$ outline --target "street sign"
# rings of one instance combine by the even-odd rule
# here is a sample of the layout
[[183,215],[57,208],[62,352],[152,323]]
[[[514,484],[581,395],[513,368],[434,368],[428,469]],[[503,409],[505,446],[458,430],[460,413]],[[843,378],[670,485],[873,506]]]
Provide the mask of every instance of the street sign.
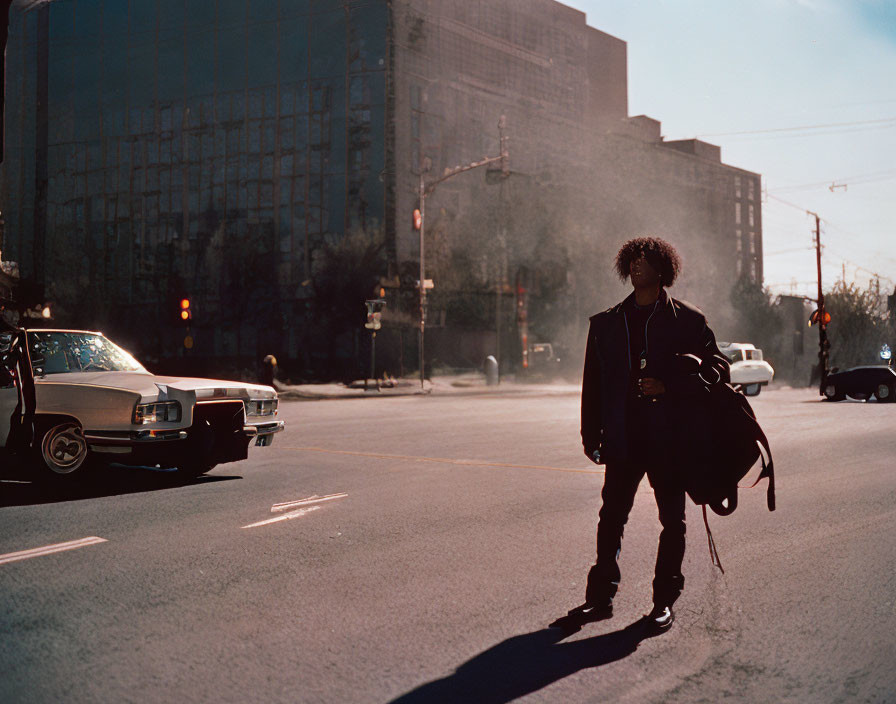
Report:
[[[423,288],[425,290],[429,290],[434,289],[434,283],[432,279],[424,279]],[[415,286],[419,289],[420,285],[420,281],[415,279]]]

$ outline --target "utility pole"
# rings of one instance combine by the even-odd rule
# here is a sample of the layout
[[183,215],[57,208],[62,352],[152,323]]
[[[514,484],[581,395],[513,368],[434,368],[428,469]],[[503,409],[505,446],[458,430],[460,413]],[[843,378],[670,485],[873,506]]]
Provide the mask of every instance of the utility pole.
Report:
[[493,157],[486,157],[482,160],[465,165],[445,169],[442,176],[427,184],[424,177],[431,167],[429,157],[423,157],[420,167],[420,174],[418,190],[419,207],[418,212],[414,214],[415,220],[414,224],[419,232],[419,316],[418,353],[419,361],[421,392],[424,388],[424,353],[427,282],[425,278],[425,201],[427,196],[433,193],[437,185],[461,173],[486,165],[500,162],[503,179],[509,175],[509,153],[507,149],[507,138],[504,133],[506,120],[503,114],[498,123],[500,142],[500,155]]
[[821,256],[820,233],[820,217],[816,212],[806,211],[815,218],[815,240],[817,271],[817,310],[819,329],[819,354],[818,352],[820,376],[819,394],[824,395],[828,372],[828,351],[830,346],[827,338],[826,327],[826,314],[822,289]]

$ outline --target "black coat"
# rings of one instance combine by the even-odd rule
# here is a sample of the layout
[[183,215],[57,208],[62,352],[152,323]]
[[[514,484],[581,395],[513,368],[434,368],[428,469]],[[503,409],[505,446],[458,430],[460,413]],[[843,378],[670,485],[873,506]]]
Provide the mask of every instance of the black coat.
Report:
[[[667,456],[673,466],[684,460],[681,440],[686,438],[690,452],[700,452],[709,445],[709,422],[705,416],[707,404],[701,402],[712,385],[730,382],[729,362],[720,351],[702,312],[690,304],[670,297],[661,288],[659,305],[646,326],[647,365],[651,376],[662,381],[666,390],[657,406],[673,439]],[[599,448],[602,462],[625,461],[628,457],[627,404],[629,400],[631,377],[627,310],[634,304],[633,292],[625,301],[591,318],[585,358],[581,411],[581,434],[586,455],[590,457]]]

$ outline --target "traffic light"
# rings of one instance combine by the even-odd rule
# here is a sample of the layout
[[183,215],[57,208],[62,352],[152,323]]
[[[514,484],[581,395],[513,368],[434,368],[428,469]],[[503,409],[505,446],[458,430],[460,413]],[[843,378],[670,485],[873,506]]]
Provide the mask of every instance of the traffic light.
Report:
[[180,300],[180,309],[179,313],[181,321],[187,325],[192,318],[191,303],[190,298],[184,297]]
[[823,316],[820,318],[818,310],[814,310],[809,319],[808,323],[810,327],[821,322],[821,324],[825,326],[831,323],[831,314],[824,310]]
[[412,216],[412,226],[415,231],[420,231],[422,224],[422,214],[420,209],[414,209]]

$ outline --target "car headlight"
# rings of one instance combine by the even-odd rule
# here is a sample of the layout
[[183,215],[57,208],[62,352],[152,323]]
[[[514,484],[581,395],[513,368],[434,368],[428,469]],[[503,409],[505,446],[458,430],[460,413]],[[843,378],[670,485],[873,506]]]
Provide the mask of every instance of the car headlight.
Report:
[[159,402],[136,405],[133,420],[133,424],[145,424],[159,422],[172,422],[181,420],[181,407],[179,402],[175,401],[167,401],[163,402]]
[[254,417],[263,416],[275,416],[278,412],[279,399],[251,399],[246,402],[246,415]]

